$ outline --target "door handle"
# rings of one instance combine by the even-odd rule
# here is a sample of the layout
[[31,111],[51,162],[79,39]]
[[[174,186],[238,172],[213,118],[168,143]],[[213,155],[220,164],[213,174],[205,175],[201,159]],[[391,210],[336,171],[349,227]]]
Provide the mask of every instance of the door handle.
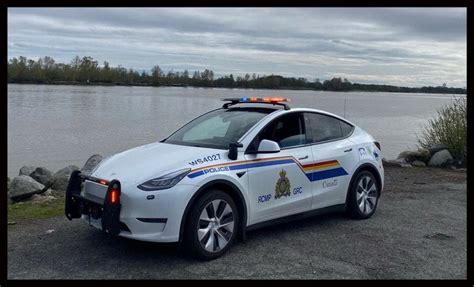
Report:
[[344,152],[348,152],[352,151],[352,148],[345,150],[344,151]]
[[305,156],[297,159],[299,160],[303,160],[308,158],[308,155]]

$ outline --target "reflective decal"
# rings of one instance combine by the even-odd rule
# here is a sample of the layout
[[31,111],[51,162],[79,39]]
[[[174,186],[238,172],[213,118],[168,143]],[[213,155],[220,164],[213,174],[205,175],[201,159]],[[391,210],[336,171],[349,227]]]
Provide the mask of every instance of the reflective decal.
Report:
[[279,174],[280,177],[277,181],[275,188],[275,194],[274,198],[277,199],[283,196],[290,196],[291,194],[291,185],[290,181],[286,176],[286,171],[282,169]]
[[301,165],[294,157],[290,156],[285,157],[279,157],[260,159],[240,161],[222,164],[217,164],[199,168],[192,170],[188,175],[189,178],[193,178],[212,172],[222,172],[256,168],[277,165],[296,164],[311,182],[349,174],[344,169],[337,160],[332,160]]
[[303,193],[303,187],[297,187],[293,189],[293,195],[295,195]]
[[332,187],[337,186],[338,182],[337,177],[336,179],[328,180],[323,181],[322,186],[324,188]]
[[220,154],[215,154],[207,156],[206,156],[202,158],[199,158],[188,163],[189,165],[193,166],[202,164],[213,161],[219,160],[221,159]]
[[262,203],[267,202],[272,198],[272,195],[271,194],[267,194],[267,195],[258,196],[258,203]]

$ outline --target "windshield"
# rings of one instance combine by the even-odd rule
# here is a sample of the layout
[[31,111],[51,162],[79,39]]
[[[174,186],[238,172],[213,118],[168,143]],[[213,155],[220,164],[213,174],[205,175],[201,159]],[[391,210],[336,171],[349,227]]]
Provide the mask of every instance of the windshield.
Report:
[[271,109],[245,108],[235,108],[233,109],[221,109],[210,112],[199,117],[188,123],[165,140],[163,142],[167,143],[192,146],[217,148],[220,149],[229,149],[229,144],[237,141],[253,126],[266,115],[274,111]]

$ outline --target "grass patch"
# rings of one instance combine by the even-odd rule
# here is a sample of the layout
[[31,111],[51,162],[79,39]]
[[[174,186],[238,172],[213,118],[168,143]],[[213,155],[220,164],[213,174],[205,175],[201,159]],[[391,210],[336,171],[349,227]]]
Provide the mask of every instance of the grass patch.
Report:
[[57,198],[53,201],[42,203],[34,203],[30,201],[13,204],[8,206],[8,222],[15,222],[17,223],[35,220],[45,219],[58,216],[64,215],[65,196],[64,192],[60,193],[54,193],[53,191],[52,195]]

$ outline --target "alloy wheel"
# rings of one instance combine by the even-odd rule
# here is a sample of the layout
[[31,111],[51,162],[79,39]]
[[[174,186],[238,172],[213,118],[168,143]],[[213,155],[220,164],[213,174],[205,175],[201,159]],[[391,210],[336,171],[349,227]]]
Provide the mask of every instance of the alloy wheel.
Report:
[[209,252],[217,252],[223,249],[229,242],[234,232],[234,213],[231,206],[224,200],[218,199],[210,202],[207,205],[202,211],[199,220],[197,233],[199,242],[204,249]]
[[357,203],[360,211],[364,214],[370,214],[374,209],[377,203],[377,188],[376,184],[372,178],[368,176],[363,176],[359,181],[357,188]]

